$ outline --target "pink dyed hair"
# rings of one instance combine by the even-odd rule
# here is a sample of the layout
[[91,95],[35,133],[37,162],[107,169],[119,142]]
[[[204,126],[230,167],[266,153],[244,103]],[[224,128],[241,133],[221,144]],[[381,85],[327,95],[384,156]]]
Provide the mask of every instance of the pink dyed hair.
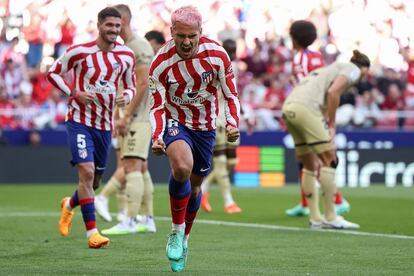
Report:
[[179,8],[173,12],[171,16],[171,20],[172,26],[175,26],[176,22],[180,22],[186,25],[196,25],[200,27],[201,27],[202,21],[202,17],[200,13],[196,7],[189,5],[188,6],[184,6]]

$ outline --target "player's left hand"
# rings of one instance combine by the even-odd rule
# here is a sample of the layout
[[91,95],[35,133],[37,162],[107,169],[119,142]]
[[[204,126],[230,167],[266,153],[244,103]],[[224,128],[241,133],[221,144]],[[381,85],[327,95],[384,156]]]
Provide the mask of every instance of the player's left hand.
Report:
[[129,96],[126,94],[119,94],[121,95],[117,95],[117,98],[116,96],[115,102],[118,107],[122,107],[126,106],[129,102]]
[[226,133],[228,142],[235,142],[240,136],[240,132],[238,128],[231,126],[227,126],[226,129]]
[[156,155],[161,155],[165,154],[166,156],[166,146],[163,140],[161,139],[157,139],[159,140],[154,141],[152,145],[152,152]]
[[127,135],[128,131],[128,119],[129,118],[125,117],[121,119],[120,119],[117,124],[116,126],[117,130],[117,134],[122,135],[120,136],[125,137]]

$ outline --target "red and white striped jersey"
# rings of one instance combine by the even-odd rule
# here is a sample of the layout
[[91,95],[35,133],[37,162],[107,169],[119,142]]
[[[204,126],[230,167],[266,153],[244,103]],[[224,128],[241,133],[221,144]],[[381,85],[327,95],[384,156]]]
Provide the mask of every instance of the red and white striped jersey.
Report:
[[293,57],[293,65],[292,70],[293,76],[298,84],[305,76],[307,76],[311,72],[316,69],[324,66],[323,58],[320,52],[315,52],[308,49],[304,49],[295,53]]
[[96,96],[95,101],[88,105],[84,105],[74,97],[70,97],[68,101],[68,112],[65,120],[71,120],[101,130],[112,130],[113,126],[112,120],[115,101],[119,86],[122,84],[124,88],[123,94],[128,94],[130,101],[135,94],[135,60],[134,53],[128,47],[117,43],[112,51],[104,52],[99,49],[95,41],[89,43],[74,45],[68,48],[64,55],[55,62],[50,69],[48,75],[48,80],[57,88],[66,94],[70,96],[71,92],[71,88],[62,76],[73,68],[74,72],[74,86],[77,91],[95,92]]
[[208,131],[216,129],[216,122],[219,109],[218,101],[219,85],[221,88],[222,94],[226,102],[225,107],[226,126],[238,127],[239,123],[240,105],[233,71],[230,59],[224,49],[216,42],[205,37],[200,37],[198,52],[192,58],[184,60],[177,54],[174,41],[170,40],[158,52],[151,65],[149,75],[150,79],[151,107],[150,118],[153,134],[153,141],[163,138],[166,120],[173,119],[190,129],[200,131]]

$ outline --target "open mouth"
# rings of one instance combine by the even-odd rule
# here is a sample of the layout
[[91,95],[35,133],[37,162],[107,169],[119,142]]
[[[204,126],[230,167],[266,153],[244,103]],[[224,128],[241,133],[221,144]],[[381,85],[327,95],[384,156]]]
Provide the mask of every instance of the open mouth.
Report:
[[190,47],[182,47],[183,52],[188,53],[193,49]]

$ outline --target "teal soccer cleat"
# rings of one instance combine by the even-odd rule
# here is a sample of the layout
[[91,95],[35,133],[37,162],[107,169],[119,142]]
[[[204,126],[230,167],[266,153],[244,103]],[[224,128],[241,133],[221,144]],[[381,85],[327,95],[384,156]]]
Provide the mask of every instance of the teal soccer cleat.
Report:
[[184,232],[174,231],[173,231],[169,234],[166,249],[166,254],[169,260],[173,260],[177,261],[182,257],[183,253],[183,246]]
[[308,216],[309,214],[309,208],[307,207],[303,207],[302,204],[299,204],[294,207],[290,209],[287,209],[286,212],[287,215],[293,217]]
[[179,260],[171,260],[170,258],[170,266],[173,272],[180,272],[184,270],[186,266],[187,261],[188,249],[187,247],[183,247],[183,253]]
[[349,202],[343,198],[342,199],[342,203],[340,204],[335,204],[335,208],[337,216],[338,215],[342,215],[350,212],[350,207],[351,209]]

